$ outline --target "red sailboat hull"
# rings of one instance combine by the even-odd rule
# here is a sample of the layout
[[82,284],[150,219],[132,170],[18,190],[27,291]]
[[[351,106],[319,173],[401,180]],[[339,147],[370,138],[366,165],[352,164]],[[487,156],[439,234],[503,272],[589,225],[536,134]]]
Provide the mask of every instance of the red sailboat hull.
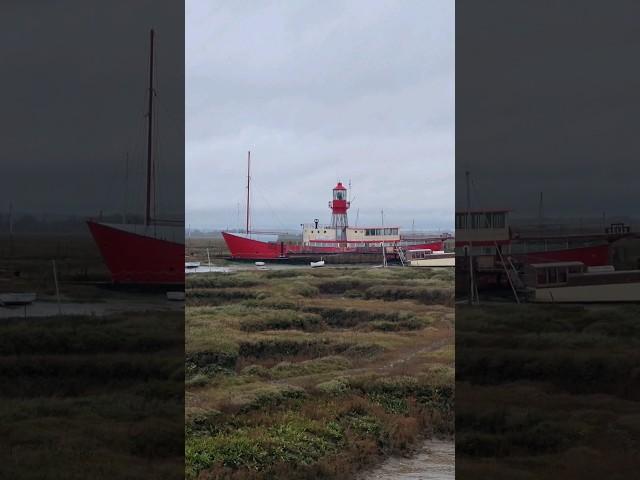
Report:
[[135,233],[106,224],[89,221],[88,226],[93,237],[109,270],[114,283],[129,284],[184,284],[184,244],[139,233]]
[[[318,254],[323,255],[327,255],[343,253],[379,253],[380,247],[371,248],[335,246],[337,247],[298,245],[291,245],[280,242],[266,242],[224,232],[222,232],[223,237],[228,248],[232,258],[247,260],[267,260],[284,259],[292,257]],[[420,248],[428,248],[434,250],[442,250],[443,245],[442,241],[438,241],[431,243],[423,243],[404,247],[409,250]]]

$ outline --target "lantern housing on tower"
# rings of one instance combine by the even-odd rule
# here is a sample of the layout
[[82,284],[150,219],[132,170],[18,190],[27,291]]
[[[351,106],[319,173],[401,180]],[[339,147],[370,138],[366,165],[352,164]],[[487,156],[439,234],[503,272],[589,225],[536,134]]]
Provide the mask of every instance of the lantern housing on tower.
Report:
[[338,182],[336,186],[333,189],[333,200],[328,203],[332,211],[332,215],[331,228],[344,229],[348,227],[348,220],[347,211],[350,207],[350,203],[347,199],[347,190],[341,182]]

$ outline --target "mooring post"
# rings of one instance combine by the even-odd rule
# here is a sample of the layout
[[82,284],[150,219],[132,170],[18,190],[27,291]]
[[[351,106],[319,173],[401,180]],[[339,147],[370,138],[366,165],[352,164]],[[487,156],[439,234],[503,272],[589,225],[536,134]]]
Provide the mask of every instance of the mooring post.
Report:
[[58,308],[58,314],[61,315],[61,309],[60,298],[58,281],[57,276],[56,263],[54,258],[52,261],[54,280],[55,285],[56,293]]

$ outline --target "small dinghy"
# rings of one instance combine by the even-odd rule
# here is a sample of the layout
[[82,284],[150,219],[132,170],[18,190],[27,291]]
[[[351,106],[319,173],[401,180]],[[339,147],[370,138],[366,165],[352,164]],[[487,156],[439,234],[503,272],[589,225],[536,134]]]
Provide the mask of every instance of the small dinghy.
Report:
[[184,301],[185,299],[185,292],[183,291],[170,291],[165,293],[168,300],[173,301]]
[[36,299],[36,293],[4,293],[0,295],[0,305],[7,306],[18,306],[27,305],[33,303]]
[[265,266],[265,262],[261,261],[256,261],[255,264],[255,266],[259,267],[263,267]]
[[201,263],[199,262],[185,262],[185,268],[188,269],[194,269],[200,267]]
[[313,268],[322,267],[325,265],[325,261],[323,260],[319,260],[321,261],[314,262],[310,262],[310,267]]

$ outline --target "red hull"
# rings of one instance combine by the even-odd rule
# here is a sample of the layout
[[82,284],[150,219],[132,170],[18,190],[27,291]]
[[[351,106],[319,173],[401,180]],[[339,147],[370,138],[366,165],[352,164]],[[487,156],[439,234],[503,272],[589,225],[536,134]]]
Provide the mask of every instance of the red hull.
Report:
[[[358,253],[376,253],[380,251],[380,247],[371,248],[341,247],[320,247],[297,245],[288,245],[283,243],[267,242],[251,239],[225,232],[221,232],[232,257],[238,259],[255,260],[283,259],[296,256],[319,254]],[[405,247],[409,250],[427,248],[434,250],[442,250],[442,241],[426,244],[418,244]]]
[[513,255],[517,258],[527,264],[555,262],[576,261],[582,262],[587,266],[602,266],[610,264],[609,253],[609,244],[560,250],[535,252]]
[[113,282],[131,284],[184,284],[184,245],[179,243],[130,232],[104,224],[89,221],[88,225],[92,235],[111,274]]

